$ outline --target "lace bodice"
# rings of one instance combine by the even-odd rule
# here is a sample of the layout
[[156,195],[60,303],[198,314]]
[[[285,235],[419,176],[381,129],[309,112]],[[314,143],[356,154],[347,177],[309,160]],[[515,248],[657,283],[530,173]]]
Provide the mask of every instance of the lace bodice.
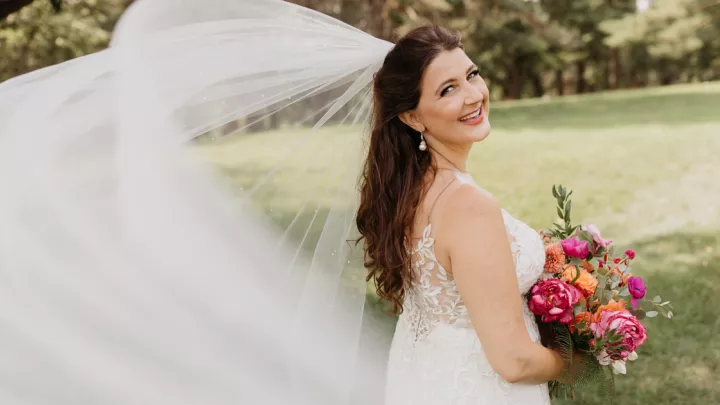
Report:
[[[412,258],[412,270],[415,274],[415,280],[407,285],[403,312],[399,317],[389,355],[385,400],[386,405],[550,405],[547,384],[512,384],[505,381],[495,372],[472,325],[464,302],[458,291],[453,275],[440,264],[435,255],[433,225],[427,224],[418,242],[409,247]],[[542,240],[536,231],[503,210],[502,214],[518,280],[520,293],[526,293],[543,273],[545,255]],[[540,341],[537,324],[525,301],[523,306],[525,323],[530,336],[536,343]],[[475,185],[473,179],[458,173],[458,181]],[[479,292],[493,286],[476,286]],[[492,269],[478,269],[478,271],[492,271]]]
[[[416,281],[407,287],[403,311],[398,322],[389,356],[385,405],[550,405],[547,384],[509,384],[492,369],[470,320],[467,310],[452,275],[436,260],[434,247],[433,228],[429,224],[424,230],[422,237],[411,250]],[[502,213],[513,257],[521,294],[527,292],[542,274],[545,256],[541,238],[535,231],[503,210]],[[525,323],[531,338],[536,342],[540,341],[537,324],[525,301],[523,306]],[[479,290],[493,287],[477,286]]]
[[[406,318],[415,335],[416,340],[421,340],[431,332],[436,324],[441,322],[456,327],[468,328],[472,326],[464,303],[458,292],[455,280],[436,259],[434,249],[434,241],[431,223],[424,230],[422,237],[411,250],[412,260],[412,269],[416,277],[416,282],[407,286],[404,309]],[[502,210],[521,293],[527,292],[542,274],[545,257],[542,241],[538,234],[531,228]],[[532,335],[535,327],[530,324]]]

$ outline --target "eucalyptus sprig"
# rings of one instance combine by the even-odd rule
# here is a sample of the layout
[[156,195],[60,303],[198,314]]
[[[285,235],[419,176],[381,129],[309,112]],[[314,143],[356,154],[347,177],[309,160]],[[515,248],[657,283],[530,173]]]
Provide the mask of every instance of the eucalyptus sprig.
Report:
[[572,190],[568,192],[562,185],[553,185],[552,192],[557,201],[557,213],[563,224],[554,223],[553,228],[549,230],[549,234],[554,237],[562,240],[566,239],[578,229],[578,226],[572,226],[571,219],[572,202],[570,198],[572,194]]

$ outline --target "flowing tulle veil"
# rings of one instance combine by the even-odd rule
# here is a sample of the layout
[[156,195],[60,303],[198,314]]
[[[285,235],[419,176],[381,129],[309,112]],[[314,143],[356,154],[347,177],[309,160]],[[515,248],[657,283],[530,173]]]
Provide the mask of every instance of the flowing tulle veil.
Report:
[[364,376],[381,374],[383,362],[364,352],[362,368],[356,359],[366,290],[361,262],[352,256],[357,179],[371,104],[372,77],[392,45],[319,13],[277,0],[148,0],[136,2],[120,20],[110,49],[0,83],[0,358],[0,402],[11,404],[335,404],[363,402],[375,387],[361,387]]

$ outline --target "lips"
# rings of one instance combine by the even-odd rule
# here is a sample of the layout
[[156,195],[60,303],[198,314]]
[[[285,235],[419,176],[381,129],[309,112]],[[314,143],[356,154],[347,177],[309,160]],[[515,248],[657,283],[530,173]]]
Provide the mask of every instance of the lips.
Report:
[[477,125],[484,121],[485,117],[484,111],[482,107],[481,107],[471,113],[464,116],[459,119],[460,122],[465,125]]
[[469,119],[476,118],[481,112],[481,108],[479,108],[477,109],[471,113],[464,116],[459,119],[461,121],[465,121]]

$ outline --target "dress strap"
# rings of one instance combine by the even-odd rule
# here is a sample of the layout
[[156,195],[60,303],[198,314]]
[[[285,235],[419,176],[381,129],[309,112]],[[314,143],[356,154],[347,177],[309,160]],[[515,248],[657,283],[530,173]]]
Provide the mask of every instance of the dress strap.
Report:
[[438,201],[443,194],[457,179],[457,177],[453,177],[453,179],[446,185],[444,187],[438,194],[433,202],[429,211],[428,210],[427,219],[427,223],[429,224],[431,223],[430,218],[433,212]]

